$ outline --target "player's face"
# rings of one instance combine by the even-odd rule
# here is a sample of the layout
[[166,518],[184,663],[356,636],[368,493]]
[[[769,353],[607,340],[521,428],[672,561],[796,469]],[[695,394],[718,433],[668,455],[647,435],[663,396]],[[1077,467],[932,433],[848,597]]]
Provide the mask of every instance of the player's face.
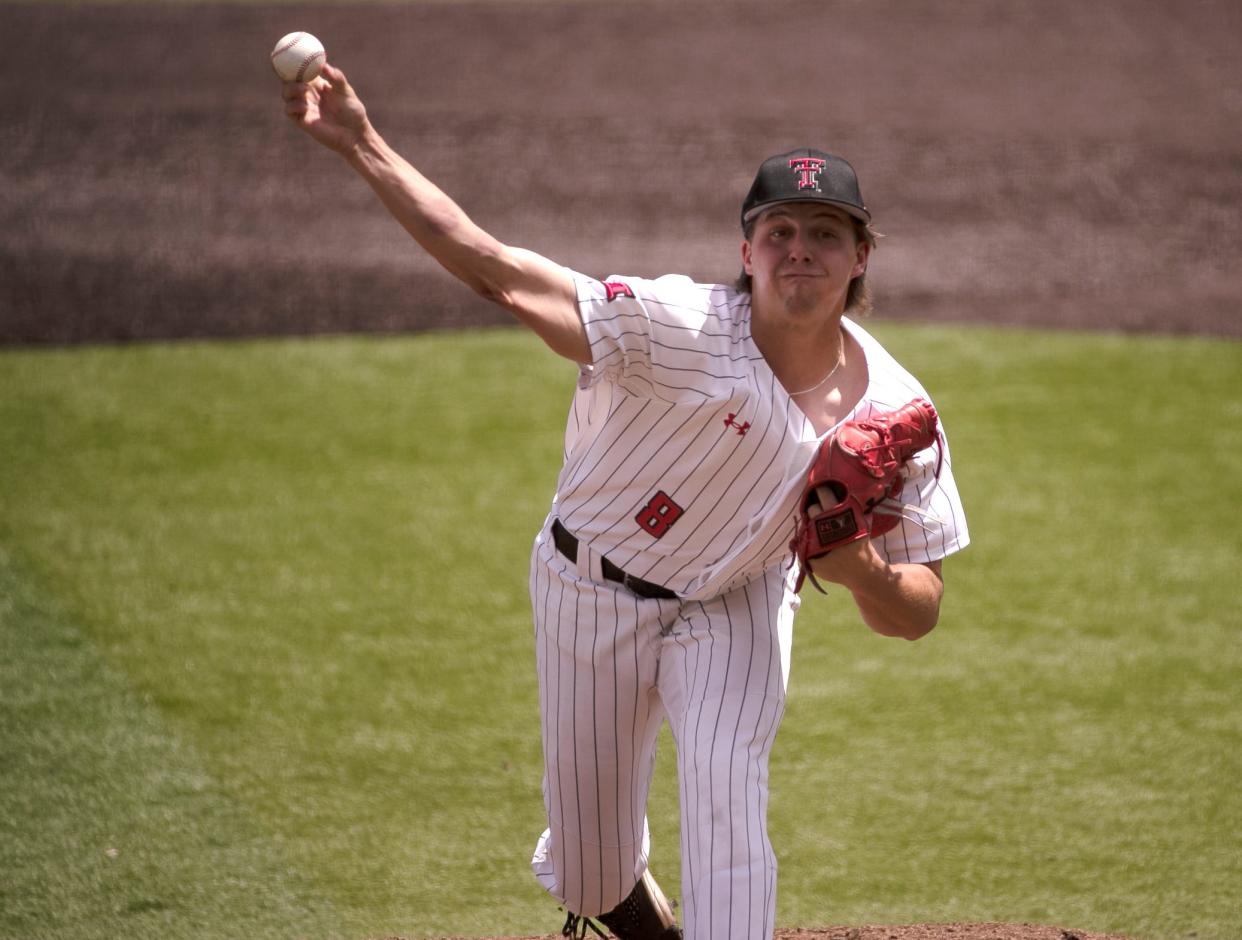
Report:
[[778,302],[789,314],[802,314],[827,309],[835,313],[843,311],[850,281],[865,272],[869,246],[856,240],[851,219],[844,211],[817,202],[783,204],[766,211],[756,221],[751,239],[742,244],[743,267],[753,280],[753,296],[760,305]]

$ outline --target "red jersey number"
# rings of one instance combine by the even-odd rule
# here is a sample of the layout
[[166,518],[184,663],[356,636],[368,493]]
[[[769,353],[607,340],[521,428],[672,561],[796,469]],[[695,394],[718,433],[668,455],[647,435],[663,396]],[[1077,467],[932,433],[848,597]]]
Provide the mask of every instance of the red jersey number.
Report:
[[638,513],[635,518],[641,528],[656,539],[662,538],[668,530],[684,513],[684,509],[677,504],[663,491],[658,491],[655,495]]

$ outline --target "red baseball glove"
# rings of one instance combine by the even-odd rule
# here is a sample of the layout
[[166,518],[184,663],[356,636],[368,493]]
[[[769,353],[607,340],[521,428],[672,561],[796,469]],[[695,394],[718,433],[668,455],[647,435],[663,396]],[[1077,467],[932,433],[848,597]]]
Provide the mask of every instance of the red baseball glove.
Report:
[[[884,534],[897,526],[900,514],[878,514],[873,511],[882,501],[899,496],[904,484],[903,465],[916,453],[932,445],[938,437],[938,417],[933,405],[922,399],[916,399],[894,411],[881,413],[862,420],[846,422],[822,443],[810,469],[799,505],[796,533],[790,546],[798,558],[802,568],[798,588],[810,570],[810,561],[856,540]],[[839,502],[824,509],[818,494],[819,487],[826,487]],[[812,573],[812,582],[822,591]]]

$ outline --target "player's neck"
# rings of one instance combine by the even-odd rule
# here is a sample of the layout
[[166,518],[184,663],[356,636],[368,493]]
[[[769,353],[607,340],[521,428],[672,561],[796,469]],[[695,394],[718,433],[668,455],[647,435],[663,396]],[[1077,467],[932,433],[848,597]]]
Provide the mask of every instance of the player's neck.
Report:
[[797,359],[797,371],[791,366],[780,372],[780,366],[774,366],[773,370],[792,401],[811,423],[817,434],[821,436],[840,421],[845,419],[865,393],[868,381],[868,373],[865,355],[856,340],[838,327],[837,335],[838,341],[833,351],[823,351],[816,360]]
[[769,366],[787,390],[794,392],[822,387],[826,374],[843,359],[845,338],[841,323],[842,312],[791,315],[778,306],[774,314],[770,307],[761,311],[752,306],[751,325],[752,337]]

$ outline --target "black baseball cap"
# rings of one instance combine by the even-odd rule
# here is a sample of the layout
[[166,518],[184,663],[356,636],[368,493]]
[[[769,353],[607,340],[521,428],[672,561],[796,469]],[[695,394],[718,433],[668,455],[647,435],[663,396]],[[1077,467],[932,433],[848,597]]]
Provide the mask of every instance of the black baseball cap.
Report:
[[855,170],[847,161],[838,156],[810,148],[803,148],[770,157],[763,162],[742,205],[741,219],[743,227],[761,211],[776,204],[809,201],[826,203],[838,207],[866,224],[872,218],[862,199]]

